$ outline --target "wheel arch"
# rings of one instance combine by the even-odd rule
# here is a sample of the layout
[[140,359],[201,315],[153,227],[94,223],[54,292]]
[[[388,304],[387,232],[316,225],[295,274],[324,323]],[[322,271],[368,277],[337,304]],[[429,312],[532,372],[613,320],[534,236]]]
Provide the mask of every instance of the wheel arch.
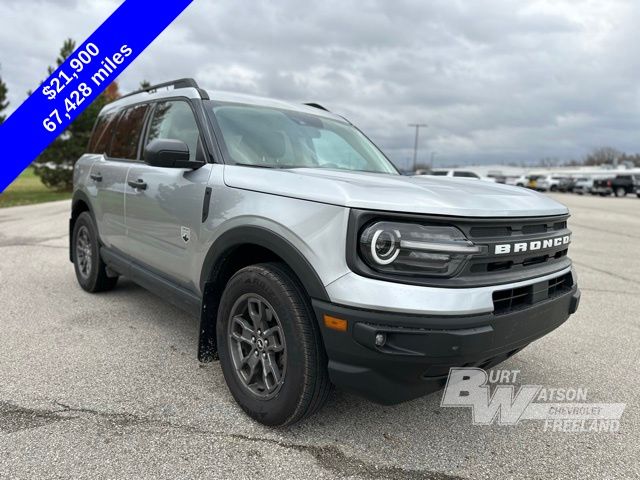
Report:
[[215,332],[216,318],[220,299],[229,278],[237,271],[246,266],[267,261],[280,261],[290,269],[310,298],[329,301],[329,297],[323,284],[313,267],[300,251],[284,237],[267,228],[255,226],[240,226],[232,229],[222,234],[209,249],[202,267],[200,278],[200,286],[202,293],[202,302],[199,339],[198,357],[200,361],[211,361],[216,357],[217,351]]

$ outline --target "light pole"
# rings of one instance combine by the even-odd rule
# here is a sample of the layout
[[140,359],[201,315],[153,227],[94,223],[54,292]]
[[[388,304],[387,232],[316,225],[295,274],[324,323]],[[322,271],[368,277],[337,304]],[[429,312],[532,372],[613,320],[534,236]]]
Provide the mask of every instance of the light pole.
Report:
[[428,127],[428,125],[426,124],[417,123],[415,124],[408,124],[408,126],[413,127],[415,127],[415,139],[414,144],[413,165],[413,172],[415,172],[416,171],[417,161],[418,141],[419,137],[419,131],[421,127]]

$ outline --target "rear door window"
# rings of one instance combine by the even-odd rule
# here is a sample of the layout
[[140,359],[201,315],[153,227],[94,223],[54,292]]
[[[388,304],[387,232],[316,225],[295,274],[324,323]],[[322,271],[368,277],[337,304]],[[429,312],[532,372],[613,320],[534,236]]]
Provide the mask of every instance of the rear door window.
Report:
[[101,154],[106,153],[111,142],[114,124],[117,117],[116,113],[112,111],[100,115],[97,121],[87,148],[87,152]]
[[142,132],[145,115],[148,109],[148,105],[144,104],[128,108],[122,113],[117,123],[111,144],[111,147],[108,153],[110,157],[134,160],[137,159],[138,146]]

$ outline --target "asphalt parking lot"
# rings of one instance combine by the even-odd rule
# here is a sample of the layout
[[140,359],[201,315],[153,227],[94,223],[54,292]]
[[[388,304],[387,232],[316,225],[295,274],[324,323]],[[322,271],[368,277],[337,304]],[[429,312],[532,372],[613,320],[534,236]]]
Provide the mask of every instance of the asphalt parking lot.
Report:
[[571,207],[573,238],[570,253],[576,264],[583,296],[580,310],[566,324],[506,362],[502,367],[520,370],[519,382],[554,387],[586,387],[591,402],[621,402],[627,405],[617,433],[575,433],[545,432],[541,423],[527,420],[516,426],[472,426],[469,410],[440,408],[440,393],[394,407],[379,406],[335,390],[324,409],[306,422],[286,430],[268,429],[246,418],[228,394],[218,363],[199,364],[195,355],[199,322],[124,279],[113,292],[91,296],[77,286],[67,248],[68,202],[0,209],[0,478],[233,478],[237,479],[368,478],[452,479],[457,478],[640,478],[640,316],[640,200],[634,196],[623,199],[568,195],[554,196]]

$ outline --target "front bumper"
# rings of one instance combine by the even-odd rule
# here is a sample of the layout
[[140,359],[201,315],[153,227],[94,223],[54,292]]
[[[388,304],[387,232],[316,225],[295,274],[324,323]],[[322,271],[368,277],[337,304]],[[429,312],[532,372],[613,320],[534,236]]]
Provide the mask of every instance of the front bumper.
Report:
[[[450,368],[464,366],[490,368],[561,325],[578,309],[580,294],[576,284],[567,292],[518,310],[502,314],[486,313],[456,316],[436,315],[417,315],[352,308],[314,300],[313,304],[320,326],[329,360],[328,368],[331,381],[340,388],[355,392],[381,404],[393,404],[412,399],[440,389],[444,386]],[[347,320],[348,328],[346,333],[330,329],[324,325],[324,315]],[[377,335],[382,335],[383,345],[376,344]]]
[[480,287],[460,288],[448,288],[421,286],[390,282],[366,277],[350,272],[325,287],[331,303],[367,310],[425,316],[465,316],[493,312],[493,296],[496,291],[507,289],[524,287],[571,273],[575,282],[576,274],[571,266],[562,270],[528,280],[505,284],[498,284]]

